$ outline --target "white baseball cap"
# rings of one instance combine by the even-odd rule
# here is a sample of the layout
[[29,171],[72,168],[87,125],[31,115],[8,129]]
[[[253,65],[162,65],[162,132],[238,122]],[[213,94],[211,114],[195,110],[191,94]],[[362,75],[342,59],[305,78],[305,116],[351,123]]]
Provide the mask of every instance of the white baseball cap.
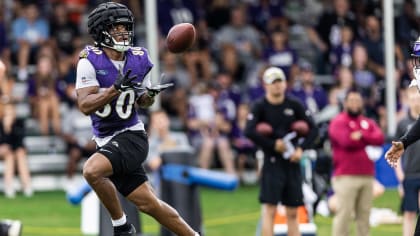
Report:
[[270,68],[266,69],[263,75],[263,79],[264,83],[268,84],[272,84],[274,81],[278,79],[284,81],[286,80],[286,77],[282,69],[281,69],[277,67],[268,67]]

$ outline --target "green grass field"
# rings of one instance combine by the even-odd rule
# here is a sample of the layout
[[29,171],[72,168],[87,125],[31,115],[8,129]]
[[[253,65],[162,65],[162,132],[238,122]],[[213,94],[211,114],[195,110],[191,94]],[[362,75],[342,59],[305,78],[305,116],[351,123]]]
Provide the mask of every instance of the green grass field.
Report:
[[[20,219],[24,225],[23,236],[46,236],[50,235],[61,236],[81,236],[80,229],[80,206],[72,206],[66,202],[64,192],[41,192],[36,194],[30,199],[19,196],[15,199],[6,199],[0,195],[0,218]],[[205,188],[201,188],[201,196],[204,224],[206,235],[213,236],[231,235],[238,236],[251,236],[255,235],[255,230],[260,214],[257,199],[258,188],[255,186],[242,187],[233,192],[228,192],[213,190]],[[384,195],[374,201],[374,206],[390,208],[396,211],[399,204],[399,198],[395,190],[387,190]],[[382,225],[371,229],[371,236],[382,236],[401,235],[401,225]],[[315,221],[318,229],[317,235],[322,236],[326,236],[330,235],[331,225],[332,218],[328,217],[316,216]],[[143,215],[141,217],[143,225],[142,227],[143,233],[153,236],[158,235],[159,230],[159,226],[154,220],[147,216]]]

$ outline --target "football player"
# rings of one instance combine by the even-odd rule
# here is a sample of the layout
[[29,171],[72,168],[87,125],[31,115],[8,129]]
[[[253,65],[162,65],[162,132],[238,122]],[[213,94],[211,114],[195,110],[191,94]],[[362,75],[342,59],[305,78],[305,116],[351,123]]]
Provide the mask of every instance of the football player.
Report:
[[77,69],[76,90],[79,109],[86,115],[90,115],[93,127],[93,133],[98,149],[86,162],[83,169],[83,175],[110,214],[114,228],[114,236],[136,235],[134,226],[128,223],[117,196],[117,191],[134,203],[139,210],[150,215],[168,229],[178,235],[189,236],[199,235],[180,216],[176,210],[157,198],[148,182],[145,171],[142,166],[147,156],[148,150],[148,141],[143,122],[139,118],[136,111],[136,106],[147,108],[153,104],[154,98],[165,86],[157,85],[152,88],[149,73],[153,66],[146,49],[142,47],[133,47],[134,27],[134,20],[132,12],[124,5],[112,2],[99,4],[88,16],[88,31],[95,42],[95,46],[88,46],[81,51]]

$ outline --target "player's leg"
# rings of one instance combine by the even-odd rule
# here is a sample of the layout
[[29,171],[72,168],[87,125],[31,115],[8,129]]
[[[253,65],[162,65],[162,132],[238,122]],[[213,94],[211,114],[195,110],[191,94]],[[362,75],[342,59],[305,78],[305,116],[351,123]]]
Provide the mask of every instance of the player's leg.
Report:
[[11,198],[15,197],[15,190],[13,184],[15,168],[15,162],[13,154],[9,145],[7,144],[0,144],[0,157],[2,157],[4,161],[4,167],[5,165],[4,172],[4,185],[5,193],[6,197]]
[[364,236],[369,235],[370,227],[369,221],[370,215],[370,211],[372,207],[373,197],[373,177],[362,177],[362,176],[355,179],[359,186],[359,193],[357,201],[356,200],[355,216],[357,227],[357,235]]
[[66,173],[68,178],[72,178],[74,174],[76,171],[78,162],[79,162],[82,156],[82,151],[80,147],[76,145],[72,144],[68,144],[68,161],[66,169]]
[[23,191],[25,196],[30,197],[33,195],[33,192],[31,184],[31,177],[25,148],[21,146],[22,147],[17,147],[17,148],[14,152],[15,158],[16,156],[17,166],[18,171],[23,187]]
[[300,235],[299,229],[299,225],[297,213],[297,207],[290,207],[286,206],[286,213],[288,232],[288,236],[296,236]]
[[351,177],[340,176],[332,178],[332,184],[334,192],[337,202],[335,215],[333,219],[332,234],[334,236],[345,236],[349,235],[350,230],[349,223],[353,218],[355,204],[355,200],[357,196],[357,191],[354,185],[354,179]]
[[127,198],[136,205],[139,210],[155,218],[158,222],[177,235],[182,236],[193,236],[197,234],[182,218],[177,211],[166,203],[159,199],[158,199],[149,183],[145,182],[128,195]]
[[120,219],[124,216],[123,211],[117,195],[117,191],[114,185],[110,180],[108,176],[112,175],[113,169],[111,163],[107,157],[100,153],[94,153],[85,163],[83,169],[83,175],[96,194],[110,214],[111,218],[114,220]]
[[414,236],[420,236],[420,217],[417,217],[416,227],[415,228],[414,232]]
[[[402,185],[403,185],[404,195],[402,199],[403,221],[403,236],[412,236],[415,228],[414,224],[416,220],[417,213],[419,205],[418,203],[419,199],[418,179],[404,179]],[[420,227],[419,225],[415,227]]]
[[219,137],[217,140],[217,147],[219,156],[224,168],[227,173],[235,174],[234,159],[234,157],[232,147],[228,139],[224,137]]
[[300,236],[298,217],[297,212],[299,207],[304,205],[303,198],[302,184],[303,184],[299,165],[290,165],[286,170],[282,170],[287,172],[287,177],[284,181],[286,182],[286,186],[282,193],[282,202],[285,206],[286,211],[286,215],[288,230],[288,236]]
[[274,232],[274,219],[277,208],[277,206],[272,204],[264,203],[263,202],[261,211],[262,217],[262,236],[273,236]]
[[203,136],[202,139],[199,156],[199,163],[200,167],[205,169],[209,169],[211,164],[211,160],[213,156],[213,153],[215,142],[212,137],[207,136]]

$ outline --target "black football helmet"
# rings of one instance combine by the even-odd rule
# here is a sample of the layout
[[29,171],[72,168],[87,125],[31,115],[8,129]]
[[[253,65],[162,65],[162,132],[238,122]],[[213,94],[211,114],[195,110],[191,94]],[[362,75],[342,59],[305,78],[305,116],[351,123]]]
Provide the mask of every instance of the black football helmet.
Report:
[[[101,4],[97,7],[89,14],[88,19],[88,32],[92,37],[95,41],[95,45],[111,48],[118,51],[123,52],[127,50],[133,46],[134,35],[133,31],[134,25],[134,17],[131,11],[124,5],[119,3],[111,2],[107,2]],[[119,25],[124,25],[126,32],[111,35],[110,30]],[[125,36],[123,41],[116,41],[113,36]]]

